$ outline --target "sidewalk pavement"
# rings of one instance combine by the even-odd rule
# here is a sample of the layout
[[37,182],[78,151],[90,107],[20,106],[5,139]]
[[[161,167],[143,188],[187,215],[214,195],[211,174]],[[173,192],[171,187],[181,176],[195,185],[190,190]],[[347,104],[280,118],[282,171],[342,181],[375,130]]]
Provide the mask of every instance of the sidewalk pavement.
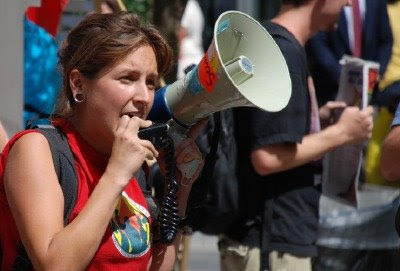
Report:
[[189,269],[189,271],[219,271],[219,254],[217,246],[217,237],[215,236],[201,234],[203,233],[196,232],[192,237],[190,243]]

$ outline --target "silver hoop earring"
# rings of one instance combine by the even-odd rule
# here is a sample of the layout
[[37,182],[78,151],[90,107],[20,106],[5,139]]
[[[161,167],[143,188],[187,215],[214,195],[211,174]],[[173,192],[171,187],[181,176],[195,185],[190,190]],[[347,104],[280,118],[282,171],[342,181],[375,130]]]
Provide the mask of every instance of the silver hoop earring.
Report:
[[85,99],[85,95],[81,92],[79,92],[75,94],[73,98],[75,102],[80,103],[84,101]]

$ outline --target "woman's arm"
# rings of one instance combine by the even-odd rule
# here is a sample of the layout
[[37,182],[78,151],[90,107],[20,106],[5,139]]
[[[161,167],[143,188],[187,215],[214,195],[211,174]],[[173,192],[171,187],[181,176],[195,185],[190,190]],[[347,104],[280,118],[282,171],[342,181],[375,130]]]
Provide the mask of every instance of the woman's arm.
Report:
[[75,270],[84,269],[93,257],[99,245],[115,208],[118,198],[124,187],[116,183],[107,174],[103,175],[84,208],[75,220],[64,228],[63,219],[64,197],[55,172],[50,149],[45,137],[39,133],[29,133],[16,142],[9,155],[4,175],[5,187],[9,204],[11,209],[23,243],[35,269],[46,270]]
[[[98,248],[114,211],[121,193],[135,172],[139,169],[145,158],[151,159],[156,153],[150,142],[142,141],[136,137],[139,125],[145,125],[143,120],[131,120],[125,115],[120,122],[116,134],[112,154],[106,170],[96,186],[84,207],[76,218],[64,228],[63,221],[64,198],[55,172],[50,149],[46,139],[41,133],[30,133],[23,136],[17,141],[10,152],[4,174],[4,179],[7,198],[23,243],[35,269],[44,270],[82,270],[89,264]],[[120,161],[125,161],[122,166]]]

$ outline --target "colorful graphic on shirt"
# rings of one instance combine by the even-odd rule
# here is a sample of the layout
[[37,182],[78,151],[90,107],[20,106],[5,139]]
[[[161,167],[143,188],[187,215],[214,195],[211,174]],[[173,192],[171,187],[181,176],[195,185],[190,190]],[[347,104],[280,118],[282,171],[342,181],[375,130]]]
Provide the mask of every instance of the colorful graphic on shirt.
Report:
[[131,258],[140,257],[147,253],[150,248],[150,226],[148,218],[151,216],[145,208],[134,201],[124,192],[123,192],[120,200],[117,206],[111,221],[111,226],[113,231],[112,238],[117,249],[124,257]]

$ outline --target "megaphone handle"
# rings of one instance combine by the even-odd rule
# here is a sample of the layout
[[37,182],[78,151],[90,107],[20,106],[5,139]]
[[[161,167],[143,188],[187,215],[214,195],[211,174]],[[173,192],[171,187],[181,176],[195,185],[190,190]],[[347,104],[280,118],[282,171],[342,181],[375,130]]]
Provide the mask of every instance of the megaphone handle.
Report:
[[180,183],[183,185],[189,185],[191,182],[192,178],[199,166],[201,161],[199,159],[195,159],[191,161],[190,162],[179,165],[178,168],[181,172],[182,173],[184,178],[188,179],[190,181],[187,183]]
[[[174,123],[170,123],[170,128],[168,131],[168,133],[172,139],[176,148],[181,142],[187,138],[186,134],[188,130],[188,128],[183,127],[176,123],[177,122],[171,121]],[[184,178],[191,180],[193,176],[196,172],[201,162],[201,160],[197,159],[191,161],[177,166]],[[185,185],[185,184],[184,182],[183,185]],[[189,183],[186,184],[187,186]]]

